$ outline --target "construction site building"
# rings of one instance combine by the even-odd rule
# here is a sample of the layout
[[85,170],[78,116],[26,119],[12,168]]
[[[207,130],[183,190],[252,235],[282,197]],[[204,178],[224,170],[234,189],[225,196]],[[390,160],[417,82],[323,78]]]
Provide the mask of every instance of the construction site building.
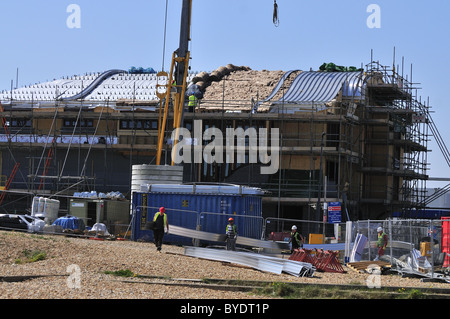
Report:
[[[246,140],[246,162],[184,163],[183,183],[228,183],[263,188],[266,192],[263,201],[263,217],[272,217],[322,221],[326,202],[342,202],[342,220],[379,219],[390,217],[395,212],[424,208],[427,175],[428,127],[429,105],[419,100],[414,83],[392,68],[372,62],[360,70],[276,71],[255,71],[245,67],[222,67],[212,72],[195,72],[189,74],[188,83],[197,85],[204,95],[193,108],[186,107],[183,120],[185,128],[192,131],[195,123],[202,123],[202,132],[211,127],[219,128],[224,132],[229,128],[279,129],[279,166],[274,174],[261,174],[260,168],[267,165],[259,161],[251,163],[248,158],[248,136]],[[27,212],[34,195],[58,197],[63,200],[76,192],[91,191],[103,192],[120,191],[129,199],[131,195],[132,166],[139,164],[155,164],[161,103],[156,94],[156,74],[152,72],[111,71],[70,77],[9,90],[0,93],[2,124],[0,131],[0,168],[2,185],[6,190],[1,210],[9,212]],[[161,165],[172,165],[171,140],[173,114],[169,114]]]

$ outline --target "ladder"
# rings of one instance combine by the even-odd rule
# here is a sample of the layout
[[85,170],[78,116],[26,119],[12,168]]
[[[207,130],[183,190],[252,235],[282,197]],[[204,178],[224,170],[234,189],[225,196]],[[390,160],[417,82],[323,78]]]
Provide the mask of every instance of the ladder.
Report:
[[44,179],[47,175],[50,164],[54,153],[53,150],[55,140],[53,137],[52,144],[52,145],[49,150],[46,160],[43,172],[43,176],[41,179],[39,187],[39,191],[40,189],[41,191],[44,184]]
[[9,188],[17,172],[20,165],[20,163],[16,163],[6,183],[4,191],[1,193],[0,198],[0,205],[2,204],[4,199],[6,195],[6,192]]

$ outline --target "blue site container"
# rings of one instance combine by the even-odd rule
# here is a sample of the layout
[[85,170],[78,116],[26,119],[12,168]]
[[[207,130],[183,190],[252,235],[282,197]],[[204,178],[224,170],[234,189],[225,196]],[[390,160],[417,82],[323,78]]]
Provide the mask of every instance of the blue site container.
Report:
[[[203,188],[197,186],[193,191],[189,192],[184,189],[181,193],[174,188],[173,193],[153,191],[147,192],[133,192],[133,209],[132,240],[153,241],[153,232],[145,228],[146,223],[152,220],[159,207],[164,206],[168,217],[169,225],[174,225],[186,228],[218,234],[225,234],[228,218],[233,217],[240,236],[257,239],[261,238],[263,226],[262,209],[262,197],[259,193],[251,191],[246,193],[230,191],[230,189],[226,189],[224,194],[214,188],[214,193],[209,193]],[[193,239],[169,234],[164,236],[164,241],[179,244],[192,245]]]

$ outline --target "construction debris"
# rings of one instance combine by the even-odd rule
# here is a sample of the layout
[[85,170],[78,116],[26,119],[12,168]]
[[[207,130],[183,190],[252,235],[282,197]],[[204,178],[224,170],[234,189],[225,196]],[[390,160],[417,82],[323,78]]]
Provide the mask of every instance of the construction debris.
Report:
[[390,269],[392,265],[388,262],[377,260],[379,261],[364,261],[347,263],[346,266],[355,271],[361,273],[365,272],[372,273],[373,273],[374,269],[379,270],[382,274],[385,269]]
[[328,272],[345,273],[345,271],[339,261],[338,256],[338,251],[329,251],[331,250],[316,249],[312,250],[303,248],[295,250],[289,259],[292,260],[309,263],[313,265],[318,271]]

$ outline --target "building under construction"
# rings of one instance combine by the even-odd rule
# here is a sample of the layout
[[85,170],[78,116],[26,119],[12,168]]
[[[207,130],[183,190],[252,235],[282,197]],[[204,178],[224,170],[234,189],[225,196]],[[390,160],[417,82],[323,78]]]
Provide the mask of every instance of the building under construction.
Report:
[[[187,76],[185,111],[182,118],[183,127],[192,132],[195,124],[200,122],[202,132],[213,127],[225,132],[227,128],[236,129],[278,129],[277,141],[270,142],[279,145],[279,166],[274,174],[261,174],[261,168],[267,164],[249,159],[249,136],[244,135],[244,161],[229,161],[226,155],[223,162],[183,163],[183,183],[229,183],[262,188],[266,191],[263,200],[263,216],[322,221],[323,203],[342,202],[342,220],[375,219],[390,217],[393,213],[423,208],[427,177],[427,143],[429,139],[429,105],[417,98],[417,89],[411,79],[392,68],[373,61],[360,69],[339,67],[332,64],[325,64],[316,70],[258,71],[229,64],[211,72],[195,72]],[[172,101],[168,101],[169,111],[163,126],[162,108],[167,98],[161,99],[157,95],[158,84],[157,73],[151,70],[133,68],[129,70],[111,70],[107,72],[68,77],[1,92],[0,168],[2,177],[1,212],[27,212],[34,195],[59,197],[62,202],[76,192],[88,191],[105,192],[118,191],[131,198],[132,166],[139,164],[157,164],[158,136],[164,135],[160,165],[172,165],[173,130],[174,114],[171,110]],[[195,88],[200,95],[189,104],[189,88]],[[200,146],[192,141],[192,148]],[[204,140],[201,147],[207,147]]]

